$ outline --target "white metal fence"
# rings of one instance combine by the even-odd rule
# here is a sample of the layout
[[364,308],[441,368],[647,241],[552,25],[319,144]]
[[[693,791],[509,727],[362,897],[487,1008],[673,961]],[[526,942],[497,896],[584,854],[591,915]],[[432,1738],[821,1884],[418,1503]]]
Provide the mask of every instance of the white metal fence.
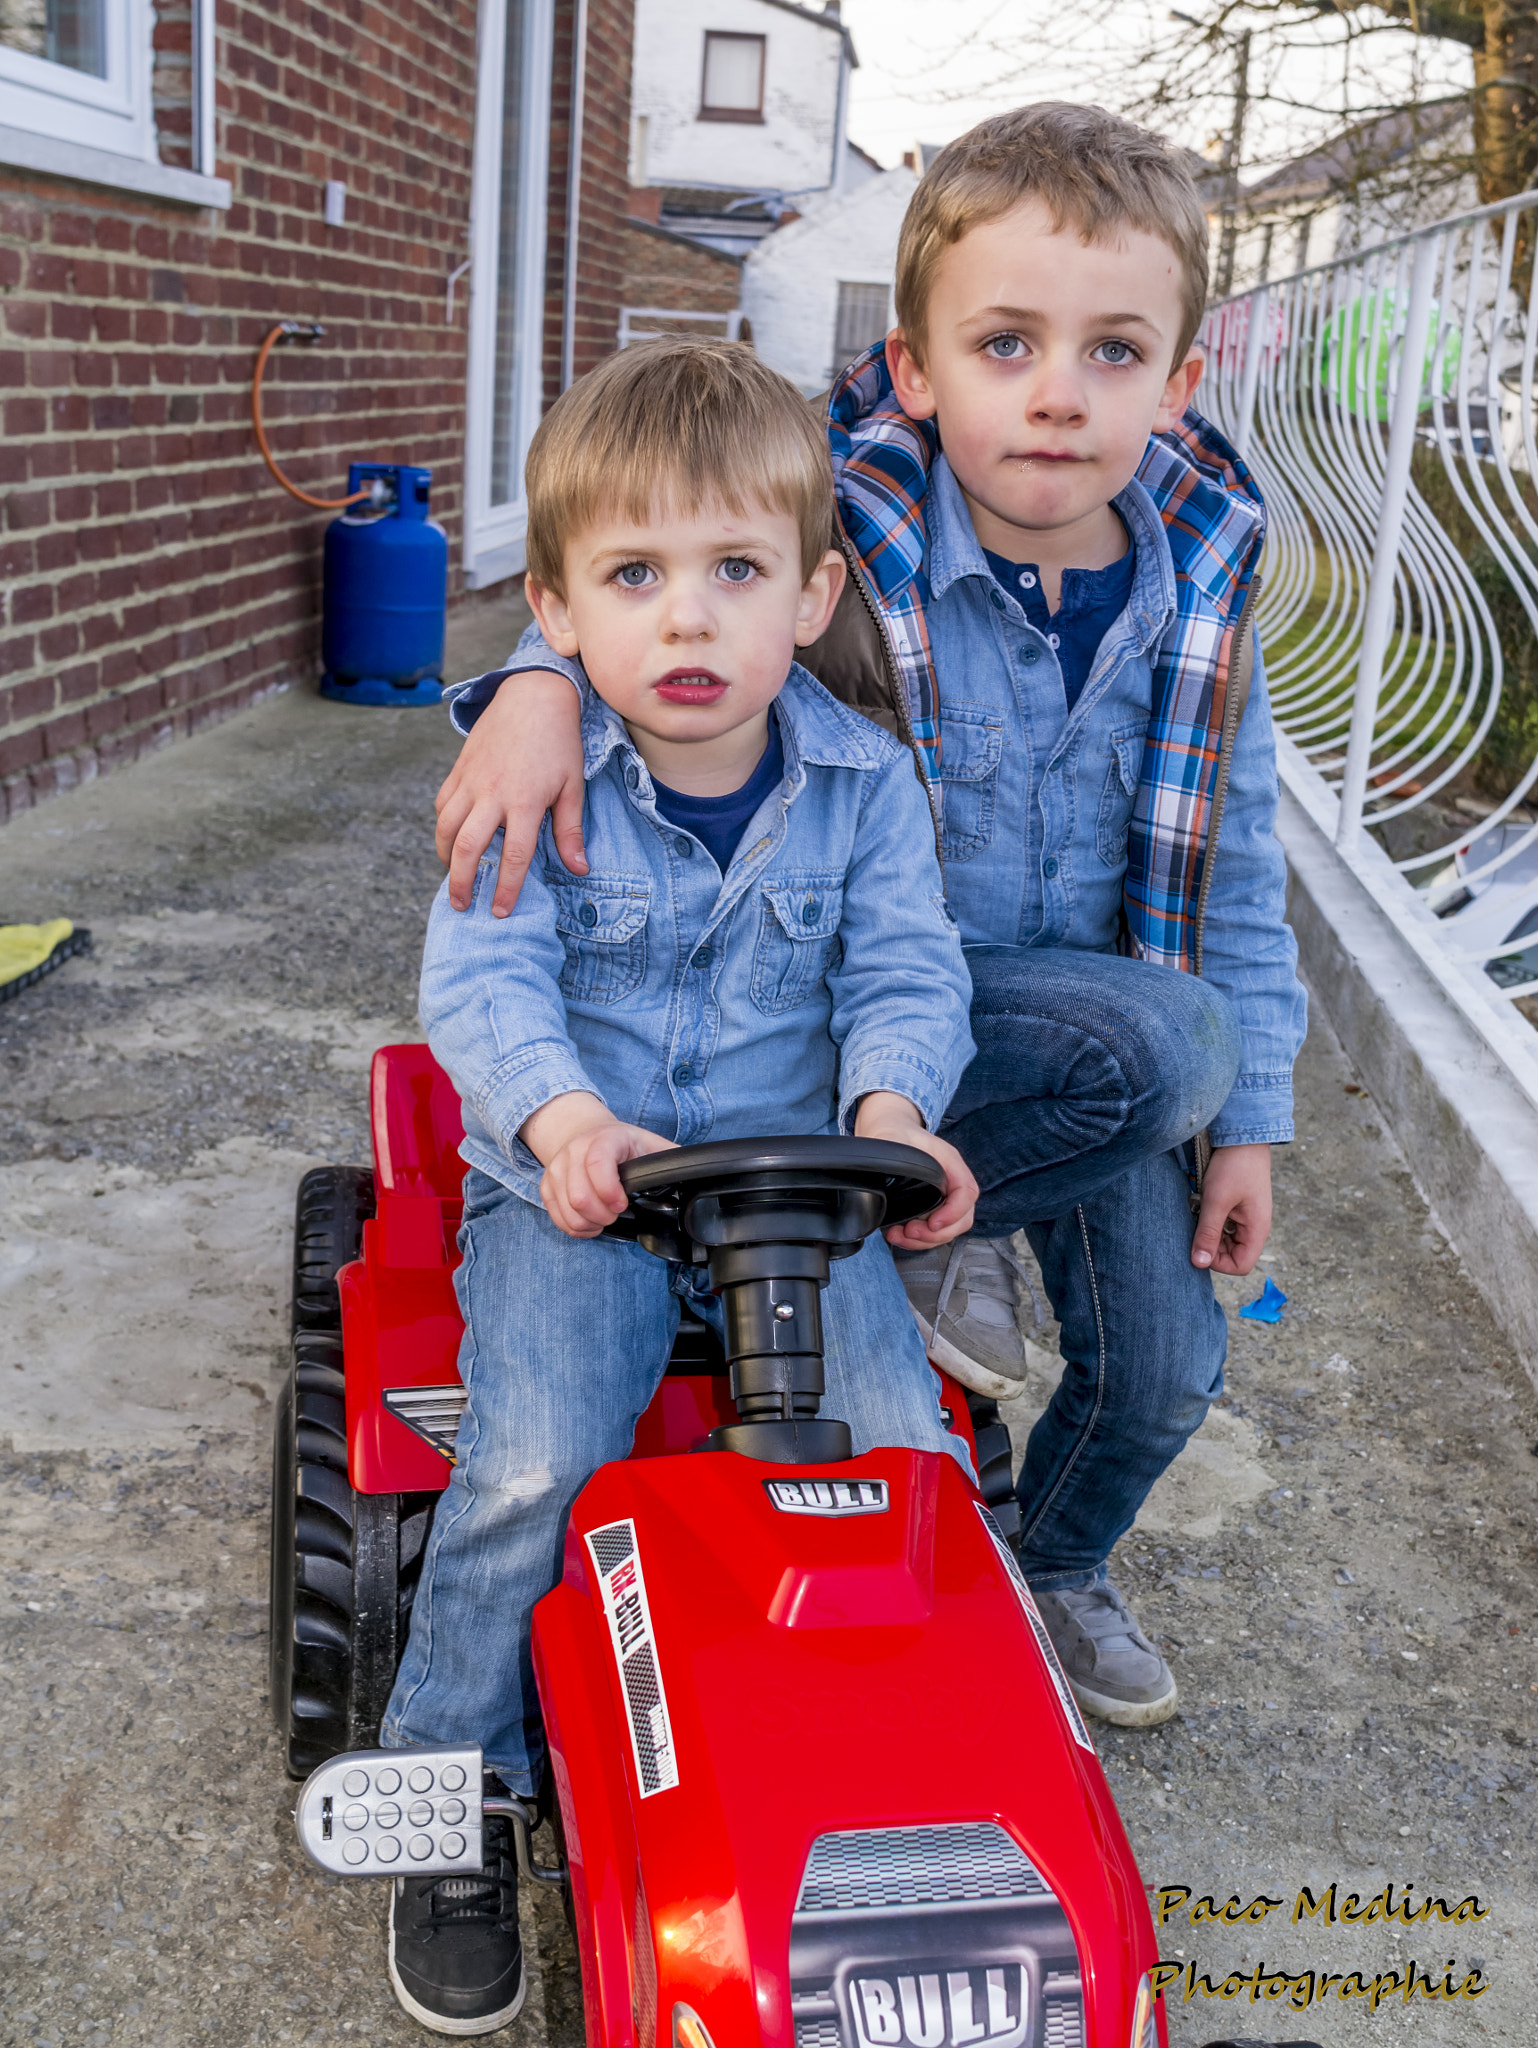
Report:
[[1538,824],[1527,800],[1538,780],[1538,465],[1534,413],[1538,312],[1538,193],[1527,194],[1233,297],[1212,310],[1204,330],[1210,362],[1201,403],[1255,469],[1272,519],[1259,621],[1288,780],[1361,876],[1383,865],[1362,837],[1366,825],[1415,894],[1389,890],[1400,926],[1481,999],[1538,995]]

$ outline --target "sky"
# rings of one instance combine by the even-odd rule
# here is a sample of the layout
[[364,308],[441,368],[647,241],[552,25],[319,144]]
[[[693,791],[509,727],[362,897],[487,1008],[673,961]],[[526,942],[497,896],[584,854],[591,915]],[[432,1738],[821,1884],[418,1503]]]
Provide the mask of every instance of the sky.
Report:
[[[1103,0],[1095,15],[1060,0],[861,0],[843,0],[842,13],[861,59],[851,91],[850,136],[890,168],[918,141],[944,143],[990,113],[1024,101],[1059,97],[1125,108],[1155,74],[1137,61],[1152,37],[1168,42],[1183,32],[1170,21],[1167,0]],[[1470,60],[1463,50],[1396,32],[1372,36],[1343,68],[1338,21],[1307,31],[1304,47],[1279,48],[1258,14],[1250,83],[1257,100],[1246,129],[1245,174],[1254,177],[1340,128],[1353,110],[1458,90],[1470,81]],[[1232,66],[1226,54],[1213,69],[1214,97],[1199,103],[1184,101],[1157,122],[1172,139],[1200,149],[1229,124]],[[1202,14],[1201,0],[1184,0],[1189,12]]]

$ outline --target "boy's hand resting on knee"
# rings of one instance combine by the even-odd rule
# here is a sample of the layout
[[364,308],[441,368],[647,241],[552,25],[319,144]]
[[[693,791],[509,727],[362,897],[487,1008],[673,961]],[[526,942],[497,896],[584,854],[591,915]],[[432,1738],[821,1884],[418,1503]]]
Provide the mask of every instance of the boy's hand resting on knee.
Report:
[[569,680],[550,670],[520,672],[503,683],[481,713],[436,797],[438,857],[449,867],[449,900],[456,911],[469,908],[478,863],[498,828],[505,832],[492,915],[505,918],[516,904],[546,810],[551,811],[556,848],[569,871],[580,875],[588,872],[581,830],[585,789],[578,694]]
[[578,1238],[595,1237],[627,1207],[627,1200],[618,1169],[624,1161],[677,1146],[649,1130],[618,1121],[596,1096],[575,1092],[552,1099],[525,1122],[519,1136],[546,1168],[540,1191],[548,1214],[561,1231]]
[[946,1194],[940,1205],[926,1217],[916,1218],[884,1232],[889,1243],[899,1250],[918,1251],[949,1241],[970,1229],[979,1188],[958,1149],[928,1131],[916,1106],[906,1098],[891,1092],[875,1092],[860,1099],[853,1128],[856,1136],[904,1144],[929,1154],[943,1167],[946,1177]]
[[1192,1265],[1215,1272],[1243,1276],[1253,1271],[1269,1235],[1272,1218],[1271,1160],[1268,1143],[1214,1148],[1203,1182],[1200,1209],[1191,1255]]

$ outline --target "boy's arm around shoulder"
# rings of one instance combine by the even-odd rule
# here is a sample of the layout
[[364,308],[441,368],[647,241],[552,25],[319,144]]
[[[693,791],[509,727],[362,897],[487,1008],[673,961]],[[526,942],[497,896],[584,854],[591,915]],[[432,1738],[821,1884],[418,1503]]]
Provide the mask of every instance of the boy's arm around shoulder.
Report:
[[1261,650],[1257,639],[1249,699],[1236,738],[1225,811],[1216,844],[1207,856],[1214,861],[1203,938],[1203,977],[1230,997],[1241,1024],[1241,1067],[1232,1092],[1210,1127],[1212,1143],[1221,1147],[1290,1141],[1293,1135],[1292,1069],[1306,1030],[1306,995],[1296,973],[1297,947],[1286,921],[1286,866],[1274,829],[1279,792],[1274,730]]
[[459,733],[468,737],[485,711],[498,696],[504,683],[516,676],[536,671],[563,675],[577,690],[583,674],[578,663],[559,654],[546,642],[536,622],[525,628],[508,660],[498,668],[451,686],[444,691],[444,701],[449,707],[451,722]]
[[859,1099],[880,1090],[904,1096],[915,1104],[930,1132],[936,1127],[975,1049],[969,1027],[971,985],[956,927],[946,910],[929,806],[906,747],[888,741],[889,756],[878,769],[869,770],[855,842],[844,884],[840,963],[828,976],[834,1004],[829,1029],[840,1048],[839,1125],[851,1131]]
[[420,986],[419,1013],[435,1058],[448,1072],[462,1098],[508,1158],[516,1160],[519,1129],[536,1110],[558,1096],[581,1090],[597,1095],[568,1031],[566,1008],[558,982],[566,954],[556,923],[556,902],[537,856],[512,915],[493,917],[491,901],[499,853],[494,843],[478,863],[470,906],[462,913],[449,906],[447,881],[440,889],[430,912]]

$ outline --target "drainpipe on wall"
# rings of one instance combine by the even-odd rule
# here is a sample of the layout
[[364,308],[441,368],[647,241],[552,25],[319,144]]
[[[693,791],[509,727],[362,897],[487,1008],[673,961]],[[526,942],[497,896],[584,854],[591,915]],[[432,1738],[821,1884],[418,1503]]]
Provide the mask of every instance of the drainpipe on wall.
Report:
[[588,30],[589,0],[576,0],[574,13],[567,213],[561,346],[561,390],[568,389],[574,378],[576,302],[585,101],[585,79]]
[[[836,194],[844,189],[846,162],[846,142],[852,47],[848,31],[841,26],[839,64],[834,131],[833,154],[829,190]],[[823,11],[836,19],[840,13],[839,0],[830,0]]]

